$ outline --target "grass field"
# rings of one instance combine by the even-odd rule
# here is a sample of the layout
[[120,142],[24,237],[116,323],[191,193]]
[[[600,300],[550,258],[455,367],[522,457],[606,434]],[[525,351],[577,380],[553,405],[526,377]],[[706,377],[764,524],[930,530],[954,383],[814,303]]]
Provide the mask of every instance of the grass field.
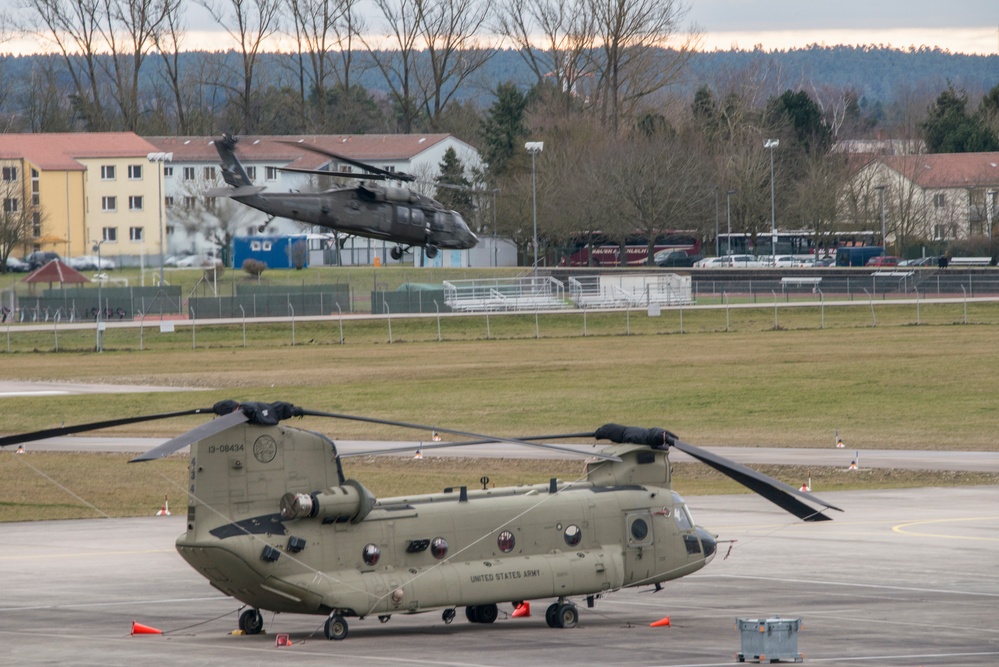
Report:
[[[54,353],[43,341],[0,357],[2,379],[166,385],[199,389],[195,392],[0,397],[0,432],[12,433],[113,417],[207,406],[221,399],[288,401],[318,410],[357,414],[508,436],[592,430],[604,422],[667,427],[695,445],[830,447],[838,430],[850,449],[922,449],[995,450],[999,305],[976,304],[965,326],[961,306],[922,307],[922,326],[915,326],[912,308],[879,304],[874,328],[869,308],[850,309],[835,326],[818,327],[817,309],[796,311],[774,329],[772,310],[750,311],[737,326],[725,327],[724,311],[684,312],[682,336],[676,311],[654,319],[633,311],[626,332],[623,313],[589,314],[584,338],[579,314],[492,317],[488,339],[481,318],[444,320],[443,342],[438,342],[435,319],[393,322],[393,344],[389,344],[384,321],[357,323],[339,346],[335,322],[297,327],[294,347],[285,326],[255,328],[244,349],[239,328],[203,328],[197,334],[203,345],[191,348],[190,332],[179,331],[174,342],[160,340],[140,352],[136,345],[109,340],[102,355],[84,349]],[[44,479],[3,454],[0,481],[0,506],[13,507],[82,503],[57,494],[51,481],[25,491],[13,488],[31,476]],[[299,423],[341,439],[421,439],[430,435],[385,426],[308,419]],[[201,422],[191,418],[116,429],[114,435],[174,435]],[[131,504],[140,515],[162,499],[164,485],[143,484],[152,496]],[[115,462],[109,466],[159,477],[170,465],[125,466]],[[120,483],[109,479],[107,504],[88,500],[98,507],[114,506]],[[941,475],[911,478],[910,485],[946,483]],[[995,483],[987,477],[956,476],[951,483]],[[448,472],[427,482],[428,491],[450,484]],[[552,477],[551,464],[541,464],[535,482]],[[788,483],[800,484],[801,471],[791,471]],[[72,478],[59,482],[73,490]]]

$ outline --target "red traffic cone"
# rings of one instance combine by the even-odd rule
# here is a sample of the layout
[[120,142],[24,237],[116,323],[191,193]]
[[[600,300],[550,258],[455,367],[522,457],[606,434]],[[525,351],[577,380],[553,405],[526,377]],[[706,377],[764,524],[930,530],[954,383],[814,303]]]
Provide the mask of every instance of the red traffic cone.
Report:
[[151,635],[162,635],[162,631],[149,626],[144,625],[137,622],[133,621],[131,633],[133,636],[146,634]]
[[168,503],[168,498],[166,494],[164,497],[164,502],[160,510],[156,514],[156,516],[170,516],[171,514]]
[[530,606],[529,602],[523,602],[515,608],[512,614],[512,618],[526,617],[530,617]]
[[289,634],[285,633],[280,633],[276,635],[275,647],[284,647],[292,645]]
[[668,615],[664,618],[654,622],[650,623],[650,627],[671,627],[671,623]]

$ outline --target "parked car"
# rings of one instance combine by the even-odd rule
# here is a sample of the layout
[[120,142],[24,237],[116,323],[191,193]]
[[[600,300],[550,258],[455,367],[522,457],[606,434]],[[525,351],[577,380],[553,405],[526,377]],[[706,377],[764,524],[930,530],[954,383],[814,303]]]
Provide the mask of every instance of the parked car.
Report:
[[726,255],[724,256],[703,259],[697,262],[695,266],[703,268],[712,268],[733,267],[738,268],[761,267],[768,265],[758,257],[751,255]]
[[824,255],[826,256],[816,258],[814,261],[814,267],[827,267],[835,265],[835,257],[828,255]]
[[61,259],[57,253],[49,251],[35,251],[28,255],[24,261],[29,265],[29,270],[33,271],[55,259]]
[[103,270],[115,270],[115,264],[113,260],[95,255],[82,255],[68,260],[68,264],[73,268],[79,271]]
[[877,267],[887,267],[898,266],[899,262],[899,258],[895,256],[881,255],[869,259],[866,266]]
[[900,261],[898,265],[900,266],[913,267],[929,266],[934,267],[938,265],[938,256],[927,256],[918,258]]
[[664,250],[657,252],[654,256],[654,262],[657,266],[664,267],[693,267],[697,261],[701,260],[703,256],[699,254],[690,255],[685,250]]
[[9,272],[26,272],[30,270],[28,263],[13,256],[9,256],[6,261],[6,270]]
[[778,268],[797,267],[803,267],[809,265],[806,260],[790,255],[784,255],[776,257],[773,265]]

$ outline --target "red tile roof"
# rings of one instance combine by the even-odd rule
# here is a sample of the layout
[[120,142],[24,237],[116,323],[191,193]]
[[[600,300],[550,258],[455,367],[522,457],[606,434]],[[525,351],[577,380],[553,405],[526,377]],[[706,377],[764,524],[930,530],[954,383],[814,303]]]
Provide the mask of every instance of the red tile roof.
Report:
[[999,187],[999,152],[981,152],[975,153],[922,154],[921,155],[881,156],[875,158],[923,188]]
[[54,259],[32,272],[20,281],[27,283],[82,283],[89,282],[89,279],[77,270],[63,263],[61,260]]
[[114,132],[110,133],[40,133],[0,134],[0,159],[24,159],[43,170],[68,170],[79,171],[85,169],[77,160],[81,158],[101,158],[140,157],[144,159],[148,153],[156,150],[152,144],[132,132]]
[[[330,158],[288,144],[311,144],[323,150],[361,161],[408,160],[452,135],[445,134],[412,134],[398,135],[373,134],[369,135],[254,135],[238,136],[237,155],[241,160],[248,162],[286,162],[297,168],[316,169],[330,162]],[[219,158],[213,143],[219,136],[202,137],[147,137],[148,141],[156,146],[159,151],[174,153],[174,162],[217,162]]]

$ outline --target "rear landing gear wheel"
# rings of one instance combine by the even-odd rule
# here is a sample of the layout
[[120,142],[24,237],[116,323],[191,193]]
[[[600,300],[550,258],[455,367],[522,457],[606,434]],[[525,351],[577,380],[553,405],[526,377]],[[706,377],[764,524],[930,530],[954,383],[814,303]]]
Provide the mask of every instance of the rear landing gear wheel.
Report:
[[498,607],[494,604],[471,606],[466,607],[466,616],[469,621],[473,623],[481,623],[490,624],[496,621],[498,617]]
[[247,635],[255,635],[261,633],[263,626],[263,619],[259,610],[254,609],[244,611],[240,616],[238,624],[239,629]]
[[324,627],[324,633],[327,639],[340,641],[347,637],[348,631],[348,623],[341,615],[331,615],[326,621]]
[[554,628],[558,627],[557,622],[557,616],[559,605],[558,601],[550,605],[546,610],[545,617],[548,627]]
[[393,260],[399,260],[402,256],[404,251],[400,246],[395,246],[390,250],[390,254]]
[[442,613],[442,619],[445,624],[449,624],[452,623],[456,615],[456,610],[453,608],[449,609],[445,609]]
[[425,254],[427,258],[432,259],[436,257],[438,253],[438,249],[436,246],[428,245],[425,248]]

